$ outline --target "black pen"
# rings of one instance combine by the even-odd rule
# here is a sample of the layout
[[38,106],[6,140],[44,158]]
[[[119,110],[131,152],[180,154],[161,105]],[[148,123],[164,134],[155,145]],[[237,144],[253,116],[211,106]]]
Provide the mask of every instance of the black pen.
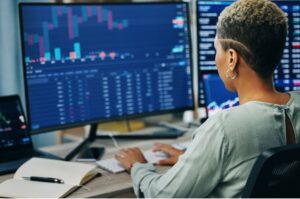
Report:
[[58,183],[62,184],[65,182],[62,180],[57,178],[47,177],[29,176],[31,177],[23,177],[23,179],[33,181],[45,182],[54,183]]

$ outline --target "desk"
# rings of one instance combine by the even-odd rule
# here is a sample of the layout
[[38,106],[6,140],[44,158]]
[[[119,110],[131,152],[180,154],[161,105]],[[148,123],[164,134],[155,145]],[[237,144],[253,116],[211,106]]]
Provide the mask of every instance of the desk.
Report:
[[[135,198],[132,186],[132,182],[131,178],[129,174],[125,172],[117,174],[112,174],[102,169],[98,168],[99,172],[101,172],[102,176],[94,179],[85,185],[85,189],[81,188],[72,193],[69,197],[76,198],[99,197],[124,197],[128,198],[132,197]],[[151,149],[154,142],[161,142],[170,144],[183,142],[191,139],[191,133],[188,133],[183,136],[177,139],[150,140],[118,140],[118,144],[122,147],[139,147],[143,150]],[[72,144],[67,144],[48,147],[41,149],[59,156],[63,157],[77,145],[77,143],[70,143]],[[103,157],[105,159],[113,157],[118,149],[115,148],[111,139],[105,139],[103,140],[98,140],[92,145],[99,146],[103,146],[107,148]],[[1,182],[7,179],[12,178],[12,174],[0,176],[0,182]],[[169,167],[159,167],[158,170],[162,172],[167,170]]]

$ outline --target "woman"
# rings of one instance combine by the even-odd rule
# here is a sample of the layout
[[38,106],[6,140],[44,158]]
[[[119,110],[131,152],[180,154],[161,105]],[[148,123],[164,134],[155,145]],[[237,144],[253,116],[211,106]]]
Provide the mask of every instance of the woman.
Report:
[[299,142],[300,138],[300,95],[296,93],[278,93],[273,86],[273,74],[276,67],[280,62],[285,44],[287,33],[287,21],[285,15],[275,4],[268,0],[238,0],[223,11],[219,17],[217,25],[217,32],[215,40],[216,58],[216,64],[219,74],[227,89],[238,93],[240,105],[218,113],[210,118],[199,128],[195,132],[193,141],[184,153],[175,149],[168,145],[156,145],[154,149],[164,151],[170,154],[170,159],[164,160],[163,164],[176,164],[164,174],[157,173],[154,166],[147,163],[139,149],[123,149],[115,157],[121,162],[132,175],[135,193],[140,196],[151,197],[240,197],[252,167],[257,157],[268,148]]

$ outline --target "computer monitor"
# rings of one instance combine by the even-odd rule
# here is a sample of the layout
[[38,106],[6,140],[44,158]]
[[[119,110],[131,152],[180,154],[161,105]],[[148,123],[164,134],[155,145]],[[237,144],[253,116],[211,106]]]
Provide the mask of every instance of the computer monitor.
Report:
[[239,104],[239,100],[237,95],[236,93],[227,91],[223,83],[218,74],[214,74],[212,73],[210,74],[202,74],[201,78],[202,77],[204,88],[203,87],[208,116],[209,117],[218,112],[225,109],[236,106]]
[[192,70],[188,9],[188,4],[183,2],[153,3],[90,4],[74,4],[24,3],[20,4],[20,15],[25,87],[29,125],[32,133],[42,132],[93,123],[119,119],[180,111],[193,108]]
[[280,64],[275,72],[274,79],[275,77],[275,84],[279,91],[300,91],[300,4],[299,0],[289,1],[281,1],[277,0],[279,1],[274,1],[286,14],[288,18],[288,27],[289,27],[286,45],[284,50],[283,57]]
[[[234,1],[208,0],[197,0],[197,24],[198,54],[199,85],[199,103],[201,107],[206,107],[208,111],[210,108],[211,102],[225,103],[232,100],[233,95],[228,91],[227,93],[222,91],[221,94],[216,93],[212,96],[215,99],[211,99],[211,95],[206,97],[207,93],[212,93],[217,92],[216,87],[206,86],[212,82],[207,80],[213,77],[216,83],[217,81],[217,70],[215,64],[215,57],[214,40],[216,33],[216,24],[219,15],[225,7],[230,5]],[[288,18],[289,30],[282,60],[274,75],[275,85],[279,91],[285,91],[300,90],[300,8],[299,1],[274,1],[286,14]],[[220,77],[218,82],[222,83]],[[234,98],[234,102],[238,99]],[[219,88],[224,88],[224,86]]]
[[[7,96],[3,97],[0,97],[0,152],[1,152],[5,152],[7,156],[7,151],[11,151],[22,150],[32,147],[32,143],[31,140],[30,135],[27,130],[27,126],[21,105],[20,100],[18,96]],[[4,155],[6,155],[2,153],[0,153],[0,158]]]

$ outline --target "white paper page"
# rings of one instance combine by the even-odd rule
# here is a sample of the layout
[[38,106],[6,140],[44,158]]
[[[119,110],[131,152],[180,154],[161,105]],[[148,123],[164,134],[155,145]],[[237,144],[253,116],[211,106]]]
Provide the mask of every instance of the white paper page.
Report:
[[38,176],[41,177],[49,177],[56,178],[64,180],[65,184],[74,185],[80,185],[81,180],[83,179],[86,174],[93,170],[97,166],[81,163],[77,163],[58,160],[53,160],[41,158],[32,158],[21,166],[17,171],[14,176],[14,179],[18,179],[22,180],[23,178],[22,177]]
[[71,185],[53,183],[38,182],[22,180],[10,179],[0,184],[0,197],[27,198],[58,198],[63,196],[73,188],[71,187],[75,187]]

